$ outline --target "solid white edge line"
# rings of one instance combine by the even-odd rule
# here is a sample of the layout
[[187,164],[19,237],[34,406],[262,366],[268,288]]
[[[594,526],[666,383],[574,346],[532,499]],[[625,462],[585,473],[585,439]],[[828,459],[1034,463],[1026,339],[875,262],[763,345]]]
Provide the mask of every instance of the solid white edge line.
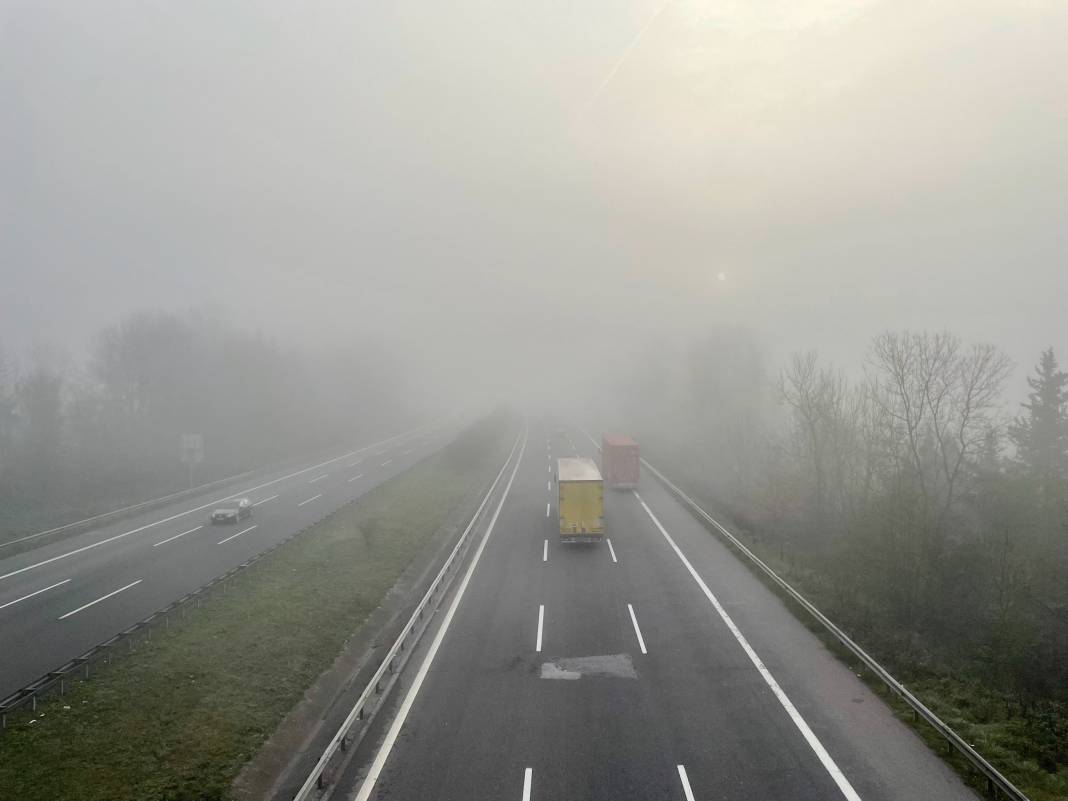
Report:
[[524,772],[524,776],[522,796],[522,801],[530,801],[531,795],[532,773],[532,768],[527,767]]
[[617,559],[615,551],[610,538],[606,538],[612,560],[614,563],[618,563],[618,559]]
[[677,767],[686,800],[687,801],[695,801],[695,798],[693,794],[685,767],[680,764]]
[[111,592],[61,616],[57,620],[62,620],[105,600],[117,594],[141,583],[144,579],[139,579],[125,586]]
[[538,625],[537,629],[536,652],[541,652],[542,650],[543,630],[544,624],[544,605],[539,605]]
[[640,649],[642,654],[647,654],[646,646],[632,605],[628,602],[627,606]]
[[548,539],[545,538],[543,548],[543,562],[547,562]]
[[367,801],[381,773],[400,732],[452,621],[488,541],[512,486],[525,450],[526,438],[525,432],[523,443],[508,482],[480,543],[420,668],[382,743],[354,801]]
[[277,493],[267,498],[262,499],[252,504],[255,507],[268,502],[276,499],[280,497]]
[[234,539],[258,527],[258,524],[249,527],[230,536],[225,538],[217,543],[219,545],[224,544],[229,541]]
[[[380,441],[361,447],[342,455],[262,484],[215,501],[217,503],[247,494],[337,461],[365,451],[369,448],[409,436],[434,424],[432,421],[400,433]],[[89,523],[122,512],[131,511],[141,503],[134,506],[113,510],[62,526],[0,543],[0,548],[54,533],[62,529]],[[147,525],[126,534],[136,532],[187,514],[202,510],[214,504],[209,503],[205,505]],[[162,498],[152,499],[144,503],[164,501],[173,496],[166,496]],[[7,577],[0,575],[0,580]]]
[[298,508],[303,506],[309,503],[322,497],[322,492],[297,504]]
[[743,634],[672,538],[638,493],[632,489],[633,494],[682,562],[747,655],[831,777],[845,798],[851,801],[861,801],[860,797],[838,766],[769,671]]
[[350,483],[359,479],[363,477],[365,475],[361,473],[348,479],[348,483]]
[[196,527],[153,544],[153,547],[157,547],[199,530],[203,528],[203,524]]
[[[367,685],[339,729],[335,734],[331,745],[323,753],[294,798],[304,801],[309,798],[313,788],[317,785],[329,760],[335,755],[350,728],[359,717],[362,705],[371,694],[372,686]],[[435,582],[441,579],[447,572],[452,561],[464,546],[468,537],[481,520],[483,511],[490,502],[520,447],[520,443],[524,438],[524,431],[520,431],[517,435],[510,451],[498,472],[453,548],[452,552],[439,572]],[[418,606],[424,607],[436,590],[432,583]],[[410,630],[419,614],[418,610],[413,613],[406,627]],[[395,641],[390,652],[395,654],[400,648],[401,642]]]
[[35,591],[12,601],[10,601],[0,605],[0,610],[18,603],[55,588],[71,581],[71,579],[69,578]]
[[352,456],[373,447],[408,435],[425,427],[424,425],[379,442],[368,445],[343,455],[295,472],[248,489],[242,490],[186,511],[178,513],[131,530],[33,564],[28,565],[0,576],[0,581],[22,573],[74,555],[179,518],[217,505],[225,501],[244,496],[248,494]]

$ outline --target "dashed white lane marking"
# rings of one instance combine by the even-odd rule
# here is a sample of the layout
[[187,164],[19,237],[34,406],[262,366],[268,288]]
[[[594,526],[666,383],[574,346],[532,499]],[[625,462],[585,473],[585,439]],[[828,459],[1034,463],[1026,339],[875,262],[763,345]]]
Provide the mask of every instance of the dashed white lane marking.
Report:
[[551,481],[548,481],[547,484],[547,491],[550,491],[551,493]]
[[217,543],[218,545],[224,544],[229,541],[234,539],[258,527],[257,525],[253,525],[228,537],[225,538]]
[[252,504],[254,507],[268,502],[277,499],[279,497],[278,493],[267,498],[265,498]]
[[647,654],[647,651],[637,619],[632,605],[628,603],[627,605],[639,646],[642,654]]
[[677,767],[686,801],[696,801],[690,785],[685,767],[680,764]]
[[157,547],[199,530],[203,528],[203,525],[201,525],[183,532],[163,540],[154,544],[153,547]]
[[611,541],[610,538],[606,538],[612,560],[615,563],[619,563]]
[[297,504],[298,507],[301,507],[318,499],[322,497],[322,492]]
[[392,463],[393,459],[389,459],[381,463],[381,466],[384,467]]
[[541,652],[542,648],[544,617],[544,605],[540,605],[539,610],[537,634],[536,645],[536,652]]
[[361,473],[348,479],[349,484],[350,483],[359,479],[363,477],[364,474]]
[[547,562],[548,539],[545,539],[543,547],[543,562]]
[[716,597],[638,493],[631,490],[653,522],[675,552],[747,655],[802,735],[819,759],[847,801],[862,801],[860,797],[772,675]]
[[402,455],[408,455],[412,453],[412,449],[407,449],[402,452]]
[[115,595],[133,587],[141,583],[144,579],[139,579],[131,583],[109,593],[101,597],[63,615],[57,619],[62,620],[80,612]]
[[[0,576],[0,581],[86,551],[196,512],[213,507],[232,499],[240,497],[289,479],[309,472],[374,447],[380,443],[374,443],[354,451],[310,467],[299,470],[289,474],[193,508],[141,526],[134,529],[32,564],[11,571]],[[385,440],[390,441],[405,436],[412,432],[405,432]],[[14,543],[16,541],[8,541],[5,545]],[[36,534],[30,537],[41,536]]]
[[528,767],[524,772],[524,776],[522,796],[522,801],[530,801],[531,795],[532,773],[532,769]]
[[0,610],[13,605],[60,586],[72,580],[68,578],[44,588],[35,591],[19,598],[0,605]]
[[502,508],[510,492],[525,450],[526,440],[524,439],[517,459],[501,497],[479,545],[458,588],[450,606],[410,687],[394,719],[356,796],[354,801],[367,801],[373,791],[380,775],[440,647],[449,628],[481,556],[494,529]]
[[312,484],[324,479],[328,477],[328,474],[323,474],[311,479],[306,483]]
[[358,459],[353,462],[348,464],[347,467],[352,468],[358,466],[361,462],[362,464],[363,459],[361,458],[362,459]]
[[546,507],[546,515],[547,519],[550,515],[550,512],[551,502],[547,502]]

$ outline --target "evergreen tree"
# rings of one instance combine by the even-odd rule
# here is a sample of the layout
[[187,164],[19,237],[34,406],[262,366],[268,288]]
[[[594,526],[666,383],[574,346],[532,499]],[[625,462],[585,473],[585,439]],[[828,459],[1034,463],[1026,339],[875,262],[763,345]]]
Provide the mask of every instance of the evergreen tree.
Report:
[[1060,370],[1053,348],[1043,351],[1033,377],[1026,378],[1031,389],[1028,401],[1022,404],[1026,412],[1010,427],[1009,434],[1016,446],[1018,459],[1041,479],[1049,481],[1068,477],[1068,374]]

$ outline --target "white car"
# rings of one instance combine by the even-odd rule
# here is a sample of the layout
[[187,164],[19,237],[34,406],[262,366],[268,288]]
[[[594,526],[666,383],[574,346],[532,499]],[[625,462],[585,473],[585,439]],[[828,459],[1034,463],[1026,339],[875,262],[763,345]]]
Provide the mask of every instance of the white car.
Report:
[[221,507],[214,510],[210,517],[211,524],[237,523],[241,520],[251,517],[252,513],[252,505],[249,499],[245,498],[241,498],[233,501],[231,506]]

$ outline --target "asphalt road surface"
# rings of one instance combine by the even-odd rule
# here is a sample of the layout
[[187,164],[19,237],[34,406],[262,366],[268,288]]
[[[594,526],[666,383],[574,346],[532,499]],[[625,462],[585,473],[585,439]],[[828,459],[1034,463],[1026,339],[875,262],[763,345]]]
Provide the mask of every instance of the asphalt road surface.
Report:
[[597,545],[563,545],[558,542],[553,466],[557,457],[577,454],[597,458],[596,448],[579,430],[543,421],[532,423],[499,516],[482,550],[475,550],[469,581],[459,580],[440,615],[439,628],[425,637],[396,690],[390,711],[376,719],[334,797],[404,801],[492,799],[614,801],[648,799],[768,801],[976,799],[975,795],[747,569],[648,474],[637,491],[606,491],[607,542]]
[[[327,460],[321,459],[248,479],[242,483],[96,528],[69,539],[5,558],[0,548],[0,699],[107,639],[379,485],[445,444],[452,437],[452,428],[424,427],[360,447]],[[211,525],[206,521],[212,509],[228,505],[221,499],[247,496],[254,505],[252,517],[237,524]]]

